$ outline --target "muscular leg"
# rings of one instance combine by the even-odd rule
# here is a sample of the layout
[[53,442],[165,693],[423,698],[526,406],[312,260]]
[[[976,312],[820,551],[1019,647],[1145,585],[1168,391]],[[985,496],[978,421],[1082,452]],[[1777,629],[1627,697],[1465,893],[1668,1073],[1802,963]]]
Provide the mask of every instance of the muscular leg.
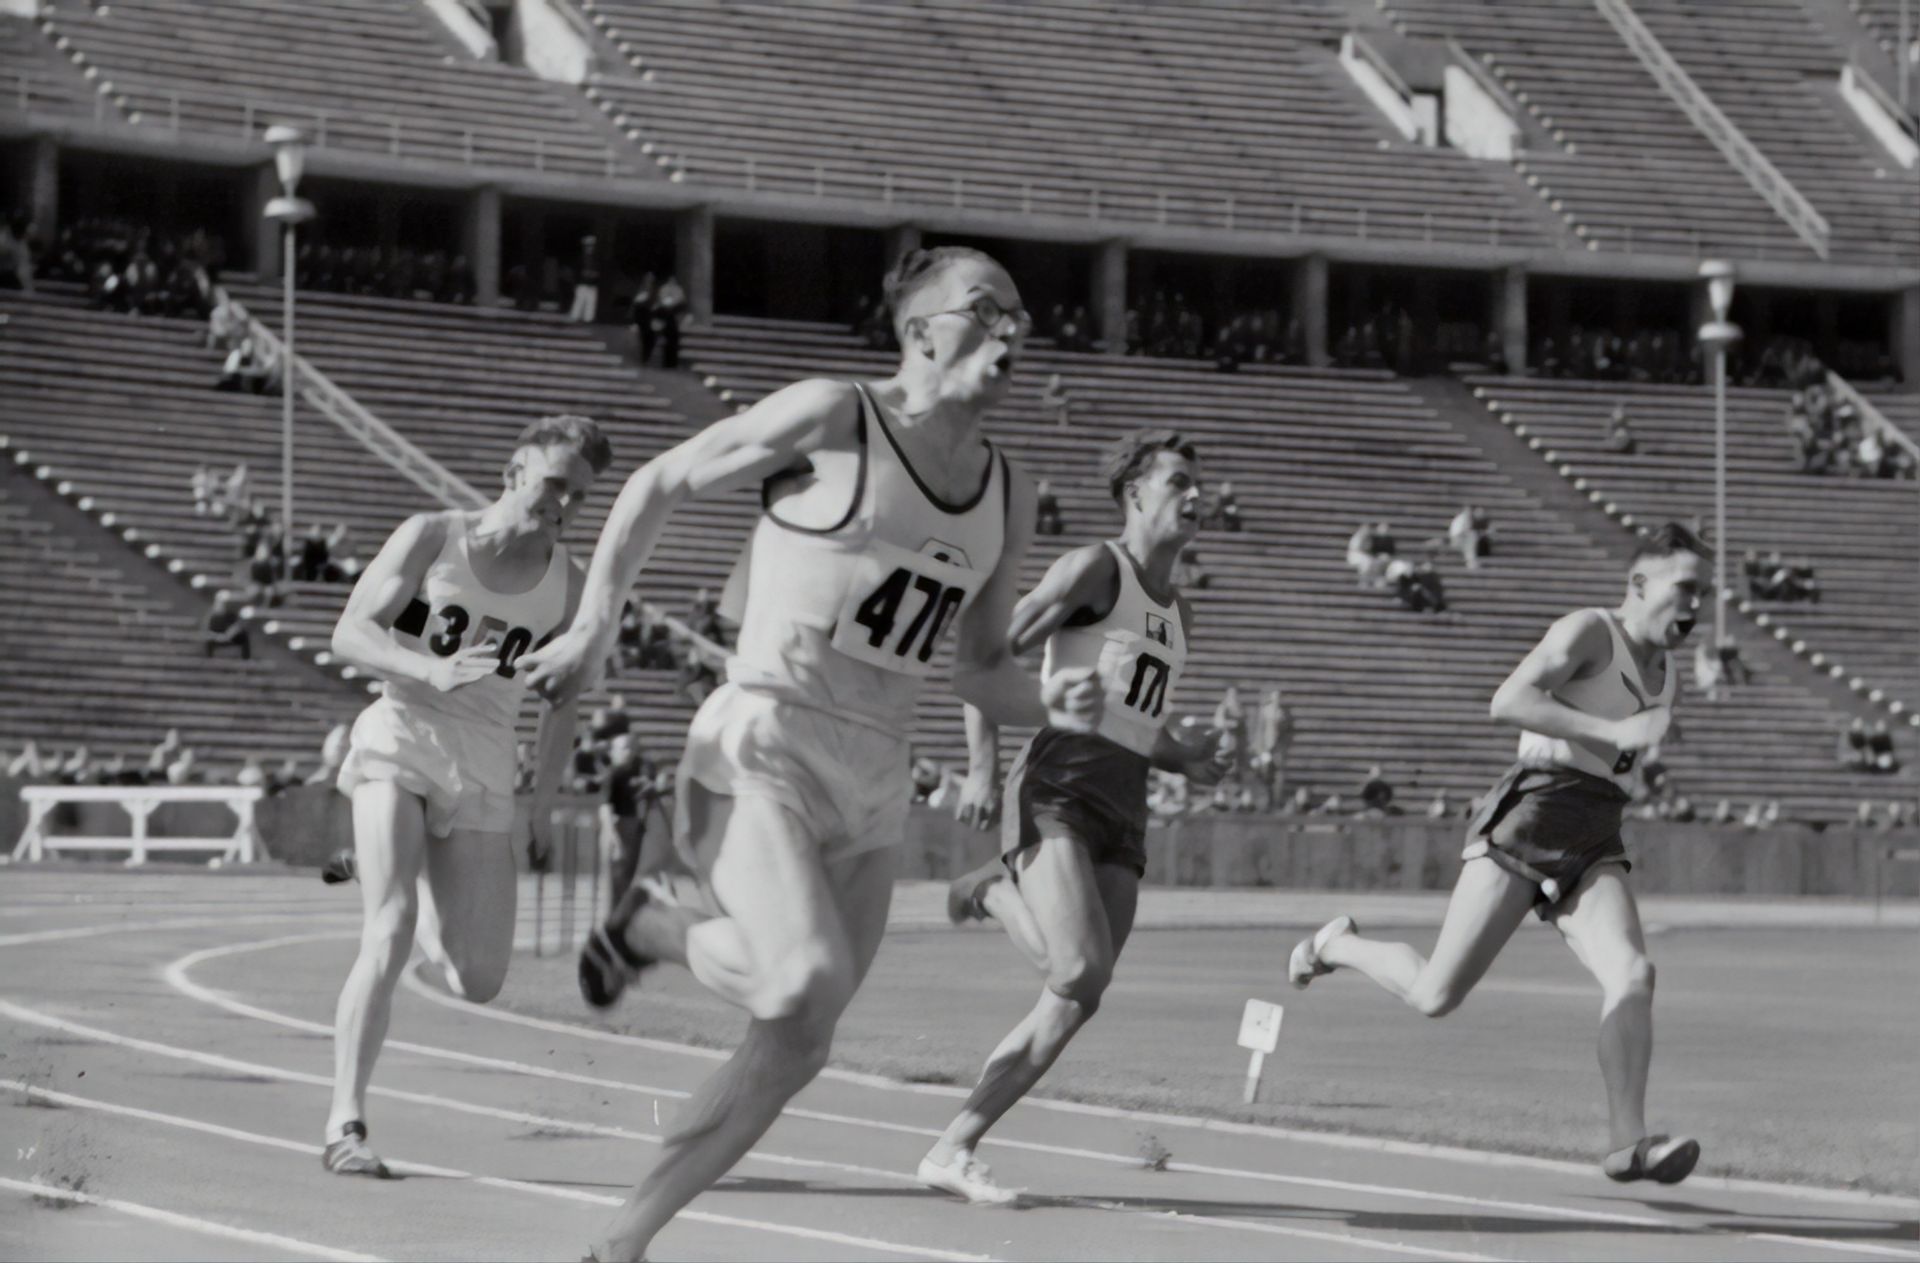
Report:
[[1648,957],[1635,901],[1618,864],[1602,864],[1588,871],[1553,921],[1577,957],[1600,984],[1603,992],[1598,1054],[1609,1103],[1611,1150],[1627,1148],[1646,1135],[1645,1101],[1652,1044],[1652,1006],[1656,971]]
[[807,827],[789,810],[765,798],[736,799],[709,880],[727,916],[704,921],[685,933],[685,957],[698,976],[726,984],[719,994],[747,1008],[754,1018],[734,1056],[692,1096],[658,1163],[618,1213],[594,1252],[601,1259],[635,1259],[679,1210],[727,1172],[767,1130],[787,1102],[825,1067],[835,1027],[878,948],[891,898],[895,853],[891,846],[863,853],[829,871]]
[[949,1165],[957,1154],[971,1152],[990,1128],[1038,1083],[1072,1038],[1097,1009],[1135,916],[1138,879],[1132,868],[1093,863],[1086,845],[1069,837],[1049,837],[1015,856],[1020,874],[1019,895],[1046,945],[1047,983],[1036,1005],[990,1055],[980,1080],[960,1112],[926,1156],[936,1165]]
[[447,838],[427,840],[418,940],[427,957],[441,969],[448,990],[460,997],[480,1004],[496,996],[508,972],[514,935],[517,898],[517,876],[509,834],[458,830]]
[[1002,927],[1017,950],[1044,977],[1050,969],[1046,935],[1021,894],[1020,888],[1003,874],[988,884],[979,897],[980,906]]
[[418,797],[390,782],[368,782],[356,788],[352,797],[356,857],[364,916],[358,955],[347,977],[336,1007],[334,1092],[326,1129],[328,1139],[338,1138],[345,1123],[364,1118],[367,1085],[388,1029],[392,993],[412,951],[418,907],[417,882],[426,861],[425,807]]
[[1405,943],[1375,941],[1353,933],[1331,938],[1320,958],[1331,967],[1356,969],[1427,1017],[1441,1017],[1458,1007],[1482,977],[1530,909],[1538,889],[1533,884],[1499,867],[1493,860],[1484,857],[1468,860],[1456,882],[1431,959],[1426,959]]

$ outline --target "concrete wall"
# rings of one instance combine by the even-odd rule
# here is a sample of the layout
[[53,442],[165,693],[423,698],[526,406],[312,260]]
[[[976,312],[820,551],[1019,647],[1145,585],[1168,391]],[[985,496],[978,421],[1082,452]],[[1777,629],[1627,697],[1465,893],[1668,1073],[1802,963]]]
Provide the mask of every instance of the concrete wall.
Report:
[[[1331,822],[1246,816],[1198,816],[1156,826],[1148,835],[1148,882],[1160,885],[1411,891],[1447,889],[1458,875],[1463,832],[1459,821],[1396,820]],[[1878,870],[1884,896],[1920,896],[1920,863],[1883,863],[1881,856],[1889,847],[1920,848],[1920,834],[1840,829],[1777,828],[1760,832],[1704,825],[1640,824],[1626,830],[1637,888],[1653,894],[1872,897]],[[257,809],[268,856],[287,865],[312,866],[352,840],[347,799],[330,789],[303,788],[266,800]],[[997,852],[999,835],[964,828],[943,813],[916,807],[901,865],[904,878],[948,879],[982,863]],[[223,832],[232,825],[225,809],[201,804],[176,804],[158,810],[150,823],[154,836]],[[73,808],[51,828],[56,833],[120,833],[128,829],[124,813],[108,805]],[[15,785],[0,779],[0,835],[9,851],[25,823]],[[591,800],[568,799],[579,812],[583,858],[593,831]],[[522,797],[515,835],[520,852],[527,836],[526,800]]]

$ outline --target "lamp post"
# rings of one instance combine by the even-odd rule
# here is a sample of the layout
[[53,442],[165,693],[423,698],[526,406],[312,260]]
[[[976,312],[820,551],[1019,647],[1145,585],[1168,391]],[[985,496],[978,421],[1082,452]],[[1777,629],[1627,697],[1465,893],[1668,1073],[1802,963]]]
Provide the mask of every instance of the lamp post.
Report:
[[1707,282],[1707,296],[1713,318],[1698,329],[1698,340],[1713,353],[1715,409],[1715,459],[1714,478],[1715,500],[1714,577],[1715,611],[1714,634],[1716,646],[1724,643],[1727,595],[1726,568],[1729,549],[1726,518],[1727,440],[1726,385],[1728,348],[1743,336],[1739,327],[1727,321],[1735,288],[1736,270],[1732,262],[1707,260],[1700,265],[1698,275]]
[[316,213],[313,204],[295,195],[304,169],[304,135],[299,129],[284,124],[268,127],[263,138],[273,149],[276,172],[282,186],[282,196],[271,199],[262,214],[283,227],[283,348],[280,365],[283,385],[282,469],[282,525],[283,567],[289,563],[295,534],[293,483],[294,322],[296,237],[298,225],[312,219]]

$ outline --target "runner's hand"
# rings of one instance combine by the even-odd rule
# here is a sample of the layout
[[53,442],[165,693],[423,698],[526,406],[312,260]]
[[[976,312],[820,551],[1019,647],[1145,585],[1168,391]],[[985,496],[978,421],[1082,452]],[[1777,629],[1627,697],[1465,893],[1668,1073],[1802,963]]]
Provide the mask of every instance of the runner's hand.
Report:
[[1000,805],[999,788],[992,774],[977,775],[970,773],[962,783],[955,804],[955,817],[964,825],[983,831],[991,829],[997,821]]
[[426,682],[437,690],[445,692],[476,681],[494,673],[499,668],[499,650],[496,644],[479,644],[462,649],[449,657],[433,659],[428,668]]
[[610,646],[577,624],[542,647],[525,654],[518,660],[517,669],[529,688],[536,690],[550,702],[557,703],[592,690],[599,683],[604,672]]
[[1208,729],[1199,745],[1187,747],[1188,753],[1183,774],[1190,783],[1197,787],[1208,788],[1218,785],[1233,768],[1234,758],[1231,733],[1220,729]]
[[1658,744],[1666,737],[1672,723],[1671,707],[1659,706],[1642,711],[1614,723],[1610,743],[1622,751],[1643,750]]
[[1091,733],[1097,728],[1104,709],[1104,687],[1096,668],[1085,668],[1060,672],[1049,678],[1043,686],[1042,700],[1048,710],[1048,721],[1051,726],[1067,731]]

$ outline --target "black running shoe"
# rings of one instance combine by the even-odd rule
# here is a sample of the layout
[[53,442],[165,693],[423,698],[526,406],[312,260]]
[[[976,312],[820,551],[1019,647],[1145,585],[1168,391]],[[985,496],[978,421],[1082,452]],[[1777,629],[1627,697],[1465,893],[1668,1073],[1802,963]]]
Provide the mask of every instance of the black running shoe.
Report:
[[594,928],[582,948],[577,967],[579,989],[586,1004],[598,1009],[610,1008],[641,972],[657,962],[633,950],[626,941],[625,930],[632,920],[658,894],[649,877],[634,882],[622,896],[605,923]]
[[320,872],[323,882],[329,885],[336,885],[355,880],[357,876],[357,861],[355,851],[351,848],[341,848],[328,857]]

